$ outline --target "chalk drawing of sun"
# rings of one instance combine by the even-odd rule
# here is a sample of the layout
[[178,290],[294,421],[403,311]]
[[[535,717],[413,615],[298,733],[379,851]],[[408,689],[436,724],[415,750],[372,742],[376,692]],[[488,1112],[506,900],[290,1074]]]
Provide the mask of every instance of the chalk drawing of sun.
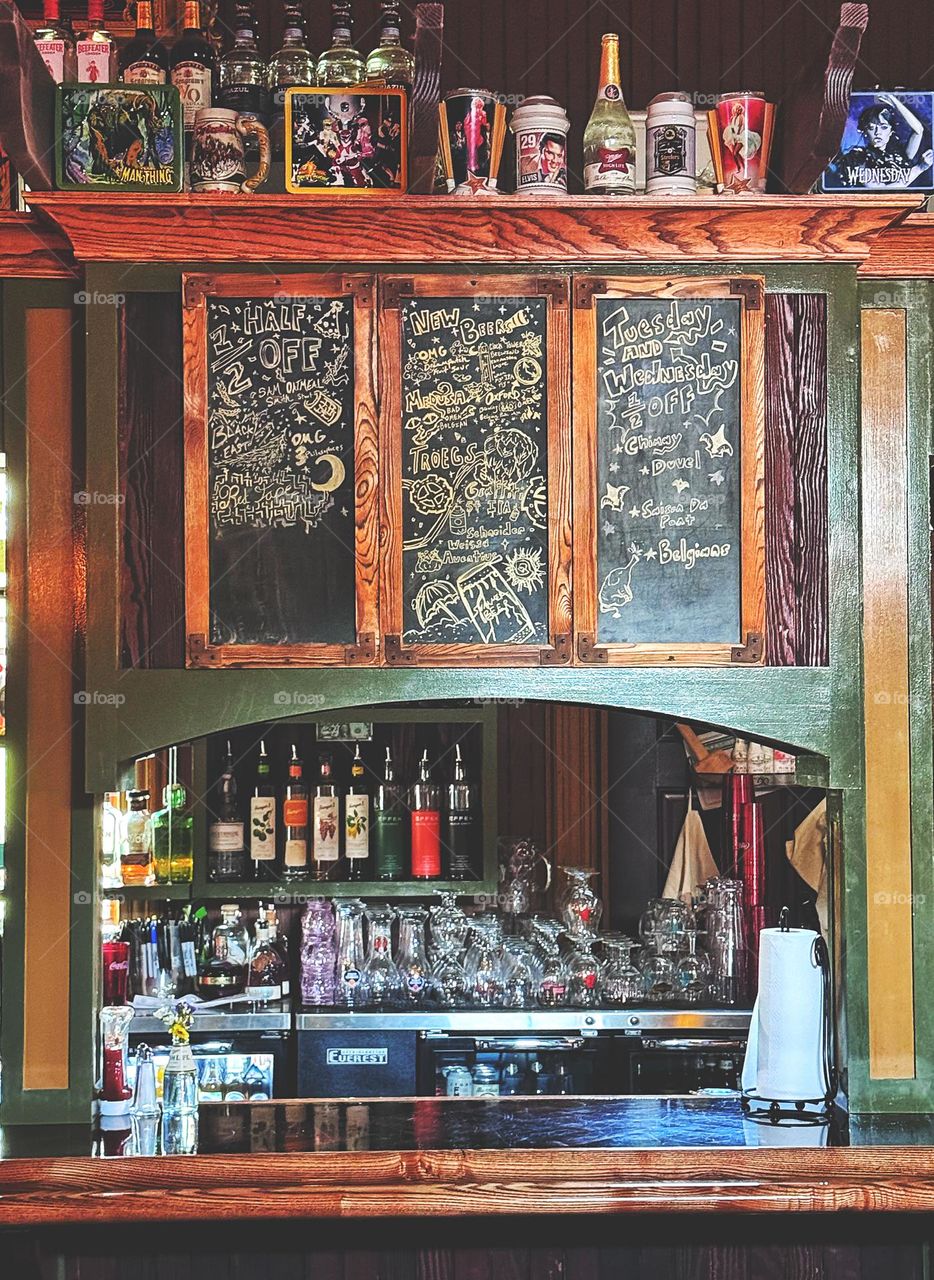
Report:
[[544,584],[544,574],[541,549],[523,545],[506,557],[505,574],[511,586],[518,592],[525,591],[530,595]]

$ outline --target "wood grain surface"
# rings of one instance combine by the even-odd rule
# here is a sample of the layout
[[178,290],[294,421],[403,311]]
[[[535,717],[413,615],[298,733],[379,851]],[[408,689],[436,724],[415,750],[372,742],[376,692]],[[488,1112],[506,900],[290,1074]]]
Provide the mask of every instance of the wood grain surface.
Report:
[[528,263],[575,264],[598,258],[607,261],[863,261],[877,234],[919,205],[915,196],[864,196],[848,204],[827,196],[707,197],[654,199],[640,196],[627,199],[576,196],[544,203],[529,197],[477,198],[421,196],[370,197],[359,203],[331,196],[302,197],[267,195],[198,196],[92,195],[47,192],[29,194],[30,203],[64,232],[80,261],[186,261],[394,263]]
[[49,226],[40,224],[33,214],[14,212],[0,212],[0,277],[63,278],[75,278],[77,274],[70,245],[63,233]]
[[519,1215],[647,1213],[786,1213],[931,1211],[934,1207],[934,1166],[929,1149],[896,1147],[820,1149],[698,1149],[445,1151],[227,1155],[182,1157],[76,1158],[0,1161],[0,1224],[187,1221],[430,1217],[490,1218]]

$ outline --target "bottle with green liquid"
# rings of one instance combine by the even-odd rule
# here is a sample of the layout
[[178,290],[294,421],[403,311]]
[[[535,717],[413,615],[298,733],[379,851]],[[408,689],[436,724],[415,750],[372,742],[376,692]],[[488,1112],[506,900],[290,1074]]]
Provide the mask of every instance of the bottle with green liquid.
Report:
[[154,872],[157,884],[190,883],[193,877],[193,817],[188,807],[186,787],[177,779],[177,748],[171,747],[169,753],[169,780],[163,791],[163,807],[153,815],[152,823]]

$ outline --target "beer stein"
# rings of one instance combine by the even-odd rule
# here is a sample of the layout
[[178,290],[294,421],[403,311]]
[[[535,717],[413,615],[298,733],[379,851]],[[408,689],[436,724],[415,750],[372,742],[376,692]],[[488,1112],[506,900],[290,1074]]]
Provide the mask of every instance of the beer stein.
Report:
[[[196,113],[190,167],[190,184],[193,191],[204,193],[253,193],[268,177],[271,156],[269,136],[265,127],[255,118],[241,116],[234,110],[210,107],[201,109]],[[259,162],[256,174],[247,180],[244,138],[255,134],[259,144]]]

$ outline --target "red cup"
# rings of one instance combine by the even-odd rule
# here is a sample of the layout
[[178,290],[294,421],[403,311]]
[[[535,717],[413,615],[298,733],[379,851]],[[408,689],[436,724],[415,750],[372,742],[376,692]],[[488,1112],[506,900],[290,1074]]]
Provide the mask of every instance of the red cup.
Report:
[[104,1007],[127,1004],[129,959],[129,943],[121,941],[109,941],[102,944],[103,992],[103,1003]]

